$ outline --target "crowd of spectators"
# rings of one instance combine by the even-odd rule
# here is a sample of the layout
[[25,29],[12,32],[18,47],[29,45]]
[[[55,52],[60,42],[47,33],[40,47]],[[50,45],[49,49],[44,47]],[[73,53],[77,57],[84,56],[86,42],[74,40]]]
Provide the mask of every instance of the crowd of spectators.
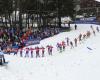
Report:
[[54,35],[59,33],[59,29],[57,28],[45,27],[47,28],[42,28],[39,30],[40,29],[34,30],[35,29],[31,27],[27,28],[23,28],[21,29],[18,27],[14,28],[16,27],[8,27],[10,28],[6,27],[8,28],[0,27],[0,47],[2,50],[8,48],[8,47],[11,48],[15,48],[13,47],[18,48],[20,48],[25,46],[25,41],[34,40],[38,39],[42,40],[43,39]]

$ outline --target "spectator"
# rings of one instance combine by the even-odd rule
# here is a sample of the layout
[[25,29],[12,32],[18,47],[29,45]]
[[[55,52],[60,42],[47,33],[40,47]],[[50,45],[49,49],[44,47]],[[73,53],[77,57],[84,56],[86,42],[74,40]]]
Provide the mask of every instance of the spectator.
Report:
[[77,30],[77,25],[75,23],[75,30]]

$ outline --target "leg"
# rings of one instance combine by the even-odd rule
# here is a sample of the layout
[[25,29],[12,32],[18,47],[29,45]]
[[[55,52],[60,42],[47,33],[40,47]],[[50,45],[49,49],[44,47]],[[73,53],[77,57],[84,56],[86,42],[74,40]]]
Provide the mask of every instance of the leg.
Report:
[[2,59],[0,57],[0,65],[2,65]]
[[5,59],[3,54],[3,61],[5,64]]

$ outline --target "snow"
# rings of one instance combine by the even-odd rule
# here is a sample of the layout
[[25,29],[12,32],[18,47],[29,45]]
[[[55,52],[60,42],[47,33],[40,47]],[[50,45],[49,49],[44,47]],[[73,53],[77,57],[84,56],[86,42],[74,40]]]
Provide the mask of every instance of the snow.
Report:
[[96,0],[94,1],[100,2],[100,0]]
[[[34,55],[34,58],[22,58],[18,56],[9,55],[5,55],[7,61],[9,61],[9,63],[7,66],[1,67],[0,65],[0,80],[100,80],[100,75],[99,77],[100,71],[100,48],[99,50],[100,45],[99,40],[100,42],[100,33],[96,32],[96,36],[95,36],[92,34],[91,37],[85,40],[80,43],[78,43],[78,47],[74,47],[73,49],[70,49],[70,47],[66,47],[66,49],[64,52],[60,53],[56,50],[56,44],[57,42],[66,41],[65,38],[68,37],[73,41],[74,38],[79,37],[77,36],[81,33],[86,33],[87,30],[89,30],[92,32],[91,27],[90,29],[91,24],[78,24],[77,30],[74,30],[74,25],[70,25],[72,26],[72,31],[68,32],[64,32],[52,37],[42,40],[40,44],[37,46],[42,46],[47,47],[45,46],[49,44],[53,46],[54,46],[53,53],[53,55],[51,56],[48,55],[46,51],[45,53],[45,57],[43,58],[38,58],[36,59]],[[95,28],[94,29],[98,26],[99,28],[100,26],[96,25],[91,25]],[[94,50],[90,50],[86,47],[92,48]],[[34,45],[36,46],[28,46],[33,48],[38,45]]]

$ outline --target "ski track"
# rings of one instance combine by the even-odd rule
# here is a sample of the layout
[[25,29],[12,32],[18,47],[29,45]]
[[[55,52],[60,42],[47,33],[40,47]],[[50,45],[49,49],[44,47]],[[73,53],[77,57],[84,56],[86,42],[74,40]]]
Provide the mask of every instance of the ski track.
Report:
[[[37,58],[39,59],[33,58],[21,58],[18,56],[9,55],[5,55],[7,61],[9,61],[8,66],[0,67],[0,80],[100,80],[100,75],[99,77],[100,71],[100,52],[100,48],[99,50],[100,45],[99,40],[100,42],[100,33],[97,33],[96,31],[96,36],[95,36],[92,34],[90,38],[85,40],[80,43],[78,43],[78,47],[76,47],[72,49],[69,48],[71,47],[67,47],[65,51],[61,53],[59,53],[56,49],[56,47],[54,47],[53,54],[53,56],[49,56],[46,54],[47,55],[43,58]],[[77,30],[74,30],[74,26],[72,24],[72,31],[70,32],[64,32],[57,35],[53,37],[48,38],[41,41],[41,44],[37,45],[40,46],[45,46],[49,44],[56,46],[57,41],[58,42],[61,42],[63,39],[65,42],[65,37],[69,37],[73,42],[73,40],[76,36],[77,38],[80,33],[84,33],[88,30],[91,30],[90,27],[91,24],[78,24]],[[88,50],[87,47],[89,47],[93,49],[94,50]],[[94,29],[97,25],[93,25]],[[31,47],[36,47],[34,46],[28,46]]]

